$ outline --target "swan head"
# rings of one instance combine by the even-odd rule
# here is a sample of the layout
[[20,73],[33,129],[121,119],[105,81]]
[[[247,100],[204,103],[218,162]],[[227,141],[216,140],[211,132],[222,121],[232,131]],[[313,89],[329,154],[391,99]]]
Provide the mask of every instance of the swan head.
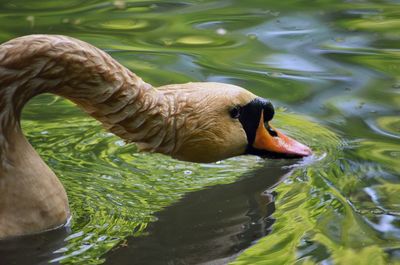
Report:
[[182,160],[194,162],[213,162],[235,156],[249,154],[269,158],[296,158],[311,155],[311,149],[289,137],[273,127],[270,122],[274,115],[274,108],[270,101],[260,98],[243,88],[237,86],[220,83],[186,83],[188,84],[172,85],[160,88],[167,93],[173,90],[181,95],[177,109],[180,109],[181,126],[177,126],[180,132],[179,143],[171,155],[175,158]]

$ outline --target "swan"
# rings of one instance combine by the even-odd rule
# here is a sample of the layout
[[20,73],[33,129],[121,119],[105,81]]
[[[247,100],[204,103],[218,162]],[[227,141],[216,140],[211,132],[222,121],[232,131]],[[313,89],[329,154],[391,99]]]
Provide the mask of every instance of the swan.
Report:
[[55,228],[65,224],[70,215],[66,191],[56,176],[40,157],[24,136],[20,124],[21,111],[29,99],[41,93],[51,93],[67,98],[93,117],[101,122],[105,129],[127,141],[136,143],[140,150],[165,154],[180,160],[207,163],[235,156],[247,154],[276,158],[287,157],[303,157],[311,154],[311,149],[289,137],[273,127],[270,122],[274,115],[274,108],[270,101],[260,98],[243,88],[229,84],[206,82],[167,85],[155,88],[121,65],[105,52],[85,42],[70,37],[58,35],[29,35],[13,39],[0,45],[0,239],[15,236],[31,234]]

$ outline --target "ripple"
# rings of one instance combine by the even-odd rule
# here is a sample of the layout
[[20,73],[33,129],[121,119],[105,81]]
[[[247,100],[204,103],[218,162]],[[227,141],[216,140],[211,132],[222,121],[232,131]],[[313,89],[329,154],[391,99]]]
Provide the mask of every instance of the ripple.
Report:
[[211,44],[215,42],[212,38],[204,36],[186,36],[178,39],[175,41],[178,43],[189,45],[206,45]]
[[310,61],[296,55],[286,54],[274,54],[269,56],[264,60],[266,65],[268,65],[273,68],[293,70],[295,71],[316,72],[322,72],[326,70],[322,68],[316,64],[311,63]]
[[[125,30],[132,30],[143,29],[148,28],[150,24],[148,21],[144,20],[123,19],[114,19],[116,20],[111,20],[100,23],[97,26],[99,26],[102,28],[106,29]],[[95,26],[97,25],[92,25],[90,26],[97,27]]]
[[382,135],[384,135],[393,138],[400,139],[400,117],[398,116],[382,116],[375,119],[376,120],[371,119],[367,120],[367,124],[369,125],[371,129]]
[[[5,5],[4,4],[4,8],[12,10],[18,9],[19,11],[24,10],[38,10],[43,11],[44,7],[45,4],[47,10],[56,10],[71,9],[79,7],[82,5],[82,2],[78,0],[64,1],[56,1],[46,0],[48,1],[33,2],[28,4],[24,2],[21,1],[9,2]],[[86,5],[90,4],[90,2],[96,2],[92,0],[93,1],[88,1],[87,0]]]
[[399,163],[398,162],[400,157],[400,153],[399,148],[397,143],[393,143],[378,141],[370,141],[362,141],[358,144],[360,145],[356,150],[358,155],[364,159],[370,161],[374,161],[378,163],[389,170],[392,170],[399,173],[400,171]]
[[221,36],[215,35],[216,36],[204,35],[186,35],[182,36],[173,36],[163,37],[159,39],[155,39],[151,40],[152,43],[156,43],[164,46],[179,47],[183,47],[181,48],[187,47],[198,46],[210,48],[215,47],[226,47],[224,46],[232,45],[232,41]]
[[97,20],[92,20],[86,21],[81,26],[90,30],[96,29],[96,31],[100,30],[104,32],[105,31],[116,31],[114,30],[120,31],[133,32],[138,31],[142,32],[144,31],[149,32],[158,28],[161,26],[162,22],[158,20],[154,19],[148,19],[140,18],[136,19],[130,18],[124,18],[116,17],[116,18]]

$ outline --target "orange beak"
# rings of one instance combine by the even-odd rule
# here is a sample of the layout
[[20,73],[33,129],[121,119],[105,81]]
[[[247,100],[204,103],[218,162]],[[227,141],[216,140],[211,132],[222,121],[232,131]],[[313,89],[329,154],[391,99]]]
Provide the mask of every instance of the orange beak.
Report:
[[290,157],[302,157],[311,155],[312,153],[311,149],[305,145],[300,143],[293,139],[285,135],[274,128],[270,125],[269,126],[276,134],[276,136],[272,136],[267,130],[264,125],[264,111],[262,111],[261,116],[258,127],[256,132],[256,136],[253,145],[253,147],[260,150],[264,150],[270,152],[284,155]]

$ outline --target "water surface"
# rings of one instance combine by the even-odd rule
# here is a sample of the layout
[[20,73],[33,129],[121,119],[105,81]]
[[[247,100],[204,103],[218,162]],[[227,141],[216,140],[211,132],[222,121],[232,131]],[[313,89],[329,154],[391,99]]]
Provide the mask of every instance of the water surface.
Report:
[[112,56],[153,85],[194,81],[216,81],[240,85],[261,96],[271,99],[279,109],[275,124],[312,147],[316,155],[304,161],[264,161],[255,157],[240,157],[212,164],[183,163],[163,156],[138,153],[135,145],[127,145],[109,133],[67,101],[49,94],[33,99],[23,112],[23,128],[29,140],[59,177],[67,190],[73,215],[70,225],[65,228],[38,235],[0,242],[0,264],[45,264],[49,262],[69,264],[198,264],[206,263],[263,264],[378,264],[397,263],[400,255],[400,63],[400,5],[395,1],[262,1],[216,0],[154,1],[37,1],[18,0],[0,2],[0,41],[31,33],[64,34],[85,40],[109,52]]

